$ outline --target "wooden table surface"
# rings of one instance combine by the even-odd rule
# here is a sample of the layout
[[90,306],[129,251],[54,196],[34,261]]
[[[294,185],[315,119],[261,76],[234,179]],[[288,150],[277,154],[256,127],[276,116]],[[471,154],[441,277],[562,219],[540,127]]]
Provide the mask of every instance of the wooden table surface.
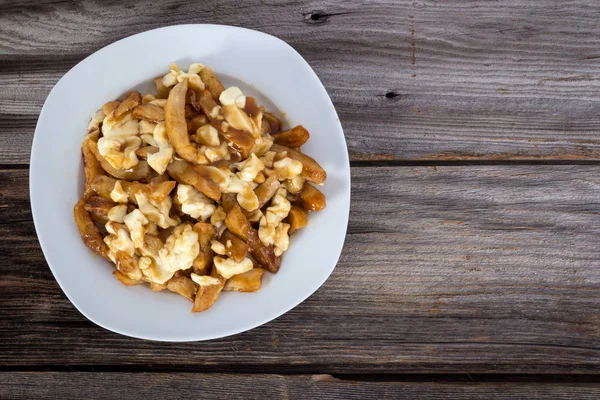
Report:
[[[181,394],[203,398],[578,398],[600,398],[600,26],[600,3],[595,1],[524,0],[286,1],[47,1],[3,0],[0,9],[0,398],[174,397]],[[252,331],[209,342],[168,344],[132,339],[102,329],[84,318],[65,297],[47,266],[36,238],[28,198],[28,166],[34,127],[45,98],[58,79],[85,56],[118,39],[153,28],[182,23],[215,23],[249,27],[277,36],[292,45],[316,71],[333,100],[345,130],[352,166],[351,216],[343,254],[332,276],[313,296],[287,314]]]

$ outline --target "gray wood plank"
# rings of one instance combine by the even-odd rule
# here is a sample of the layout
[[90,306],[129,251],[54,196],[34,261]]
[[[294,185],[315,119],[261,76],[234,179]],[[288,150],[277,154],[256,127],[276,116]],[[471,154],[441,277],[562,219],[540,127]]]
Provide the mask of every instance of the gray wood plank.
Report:
[[433,399],[447,398],[458,399],[579,399],[597,399],[600,395],[600,385],[593,383],[576,383],[494,382],[490,383],[480,382],[362,382],[342,380],[329,375],[198,374],[194,373],[91,373],[15,372],[0,375],[4,382],[0,387],[0,396],[4,399],[46,399],[50,398],[71,399],[91,398],[100,399],[129,398],[160,399],[184,396],[194,398],[199,396],[203,399],[314,399],[381,399],[404,398]]
[[148,29],[180,23],[222,23],[253,28],[278,36],[292,45],[307,59],[324,83],[335,104],[346,132],[351,157],[356,160],[447,160],[600,159],[599,69],[600,55],[597,46],[600,35],[596,21],[600,4],[584,0],[561,2],[552,0],[450,1],[365,1],[317,0],[306,2],[213,0],[200,2],[142,0],[107,4],[89,0],[33,3],[13,0],[0,6],[0,164],[27,163],[35,120],[50,88],[70,67],[90,53],[114,41]]
[[329,280],[310,298],[291,312],[261,327],[233,337],[200,343],[163,344],[126,338],[98,328],[77,312],[59,289],[43,259],[29,214],[26,170],[0,170],[0,346],[0,367],[75,365],[190,367],[200,371],[221,370],[314,373],[390,372],[397,373],[453,372],[598,373],[600,364],[600,259],[598,240],[600,232],[600,180],[596,166],[503,166],[367,168],[352,168],[353,190],[349,231],[341,260]]

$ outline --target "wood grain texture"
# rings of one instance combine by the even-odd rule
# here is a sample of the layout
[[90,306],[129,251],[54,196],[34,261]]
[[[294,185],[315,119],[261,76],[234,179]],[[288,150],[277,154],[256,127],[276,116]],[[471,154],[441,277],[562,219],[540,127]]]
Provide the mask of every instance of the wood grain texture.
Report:
[[79,314],[62,293],[44,262],[29,214],[26,170],[0,170],[0,341],[0,367],[78,365],[183,368],[205,371],[324,373],[384,372],[401,373],[452,372],[599,373],[600,357],[600,255],[597,248],[600,231],[600,180],[596,166],[509,166],[352,168],[353,189],[350,223],[345,248],[337,268],[321,289],[294,310],[260,328],[228,338],[199,343],[159,343],[131,339],[100,329]]
[[42,372],[38,373],[6,373],[0,376],[4,382],[0,387],[0,397],[4,399],[38,399],[59,398],[65,400],[87,398],[103,399],[128,398],[160,399],[176,397],[211,399],[308,399],[383,399],[402,398],[435,399],[445,398],[460,399],[575,399],[579,400],[596,399],[600,396],[600,385],[593,383],[578,384],[568,383],[484,383],[404,382],[388,382],[384,383],[347,381],[334,378],[330,375],[281,375],[203,374],[181,373],[176,374],[154,373],[96,373],[61,373]]
[[0,7],[0,164],[27,163],[35,120],[51,87],[66,71],[90,53],[118,39],[153,28],[180,23],[217,23],[248,27],[278,36],[296,48],[318,73],[334,102],[344,126],[352,160],[600,160],[600,146],[598,102],[600,53],[597,44],[600,37],[597,21],[600,3],[587,1],[523,0],[478,1],[455,0],[352,1],[333,0],[297,1],[252,1],[214,0],[199,2],[141,0],[109,3],[86,0],[53,2],[3,1]]

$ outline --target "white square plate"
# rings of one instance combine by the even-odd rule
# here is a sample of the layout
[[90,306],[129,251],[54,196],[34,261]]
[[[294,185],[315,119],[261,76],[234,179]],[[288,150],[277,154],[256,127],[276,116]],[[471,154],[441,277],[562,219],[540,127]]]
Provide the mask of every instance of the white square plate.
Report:
[[[120,40],[92,54],[69,71],[53,88],[42,109],[36,129],[31,153],[30,194],[35,226],[44,254],[53,274],[68,298],[88,319],[109,330],[133,337],[164,341],[191,341],[218,338],[249,330],[276,318],[302,302],[321,286],[334,269],[342,250],[348,221],[350,194],[350,174],[348,154],[342,128],[333,105],[318,77],[303,58],[285,42],[264,33],[235,27],[212,25],[179,25],[149,31]],[[327,208],[321,212],[310,214],[308,226],[292,236],[289,251],[284,254],[280,271],[277,275],[266,274],[260,291],[252,294],[224,292],[212,309],[192,315],[190,303],[181,296],[165,291],[156,294],[145,285],[125,287],[112,274],[113,266],[89,251],[81,241],[73,216],[73,207],[83,191],[83,169],[80,148],[91,115],[106,102],[116,98],[133,88],[147,92],[152,88],[152,79],[166,73],[172,61],[185,69],[191,62],[199,62],[211,67],[223,80],[225,85],[238,84],[245,94],[253,96],[270,111],[283,112],[289,125],[303,124],[312,135],[303,151],[317,160],[329,174],[322,190],[327,198]]]

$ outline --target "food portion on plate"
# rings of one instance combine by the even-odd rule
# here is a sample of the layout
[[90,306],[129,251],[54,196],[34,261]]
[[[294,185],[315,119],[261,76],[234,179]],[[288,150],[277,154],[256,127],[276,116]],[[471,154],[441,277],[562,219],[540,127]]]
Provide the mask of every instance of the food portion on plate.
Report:
[[236,87],[225,88],[210,68],[194,63],[186,72],[171,64],[169,73],[154,80],[157,93],[143,95],[138,92],[129,92],[121,99],[108,102],[92,115],[82,146],[85,178],[84,193],[74,209],[75,220],[85,246],[115,265],[114,276],[126,286],[148,283],[153,291],[170,290],[193,301],[193,312],[203,311],[211,307],[223,291],[255,292],[259,290],[264,272],[278,273],[283,255],[290,245],[290,235],[306,226],[309,212],[322,210],[326,205],[326,198],[315,186],[322,185],[327,176],[325,170],[311,157],[301,152],[300,148],[309,138],[309,132],[301,125],[282,131],[281,121]]

